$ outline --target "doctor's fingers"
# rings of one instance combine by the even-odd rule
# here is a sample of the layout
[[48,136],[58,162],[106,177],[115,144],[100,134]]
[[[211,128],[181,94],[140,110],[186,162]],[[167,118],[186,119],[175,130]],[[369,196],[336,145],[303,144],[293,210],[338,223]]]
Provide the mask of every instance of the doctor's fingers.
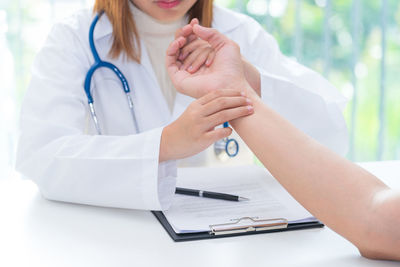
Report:
[[205,136],[211,144],[215,143],[217,141],[227,137],[231,135],[232,133],[232,129],[229,127],[225,128],[218,128],[210,131],[205,134]]
[[222,97],[215,99],[208,103],[203,106],[203,113],[201,113],[205,116],[209,116],[223,110],[230,109],[238,107],[243,107],[252,106],[252,104],[251,100],[243,96],[235,96],[233,97]]
[[195,24],[199,24],[199,20],[197,18],[193,18],[190,23],[191,26],[194,26]]
[[231,41],[231,40],[221,33],[219,32],[215,29],[211,28],[207,28],[196,24],[196,25],[193,26],[193,31],[197,36],[206,41],[216,50],[217,50],[224,45],[223,44],[232,42]]
[[244,96],[246,95],[244,91],[242,92],[237,90],[231,89],[221,89],[219,90],[215,90],[208,93],[203,96],[196,101],[202,105],[205,105],[215,99],[222,97],[227,97]]
[[180,38],[178,37],[183,37],[185,38],[192,34],[193,34],[193,28],[192,26],[194,25],[188,24],[183,27],[178,29],[175,33],[175,39]]
[[196,18],[195,18],[191,20],[191,22],[187,25],[183,26],[183,27],[178,29],[175,33],[175,39],[176,39],[181,36],[186,38],[193,34],[193,28],[192,28],[195,24],[199,24],[199,20]]
[[191,73],[195,73],[202,65],[206,64],[210,54],[213,52],[213,49],[209,47],[205,47],[197,50],[190,54],[183,62],[183,64],[181,68],[182,69],[186,70]]
[[193,74],[199,70],[200,68],[204,66],[209,67],[212,63],[215,56],[215,54],[213,50],[203,50],[194,60],[194,61],[188,64],[189,66],[187,69],[188,72],[192,74]]
[[202,40],[200,39],[194,34],[190,34],[187,38],[188,43],[190,43],[196,40]]
[[192,25],[191,33],[186,35],[186,37],[189,43],[197,39],[199,39],[193,32],[193,26],[197,24],[199,24],[199,20],[196,18],[194,18],[190,23],[191,27]]
[[181,49],[179,59],[181,60],[185,60],[185,58],[193,52],[203,48],[208,48],[212,49],[211,45],[207,42],[196,37],[198,39],[192,41],[188,40],[187,44]]
[[205,118],[206,122],[206,126],[208,129],[212,129],[224,123],[238,118],[247,116],[253,114],[254,110],[252,106],[248,105],[250,106],[244,106],[228,109],[223,110],[213,114]]
[[166,53],[167,57],[171,57],[175,60],[174,61],[176,60],[178,55],[179,55],[180,49],[186,45],[187,41],[184,37],[180,37],[171,42],[167,49]]
[[207,59],[205,63],[205,64],[207,67],[211,66],[212,63],[215,57],[215,53],[216,54],[214,50],[212,50],[208,55]]
[[181,64],[177,59],[178,59],[180,49],[186,44],[186,39],[183,37],[179,37],[179,38],[175,40],[171,43],[167,49],[166,54],[166,65],[168,73],[170,76],[178,71]]

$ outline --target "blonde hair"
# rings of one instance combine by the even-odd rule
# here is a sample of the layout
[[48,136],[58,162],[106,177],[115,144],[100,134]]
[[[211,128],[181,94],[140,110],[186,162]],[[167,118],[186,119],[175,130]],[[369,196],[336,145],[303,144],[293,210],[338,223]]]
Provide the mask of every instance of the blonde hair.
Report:
[[[113,27],[113,42],[109,54],[112,58],[118,58],[121,54],[125,54],[127,58],[140,63],[141,50],[139,37],[134,20],[133,16],[130,10],[130,0],[95,0],[94,11],[96,13],[103,11],[108,17]],[[213,15],[213,0],[197,0],[197,1],[188,12],[189,20],[196,18],[199,20],[200,24],[206,27],[211,27]]]

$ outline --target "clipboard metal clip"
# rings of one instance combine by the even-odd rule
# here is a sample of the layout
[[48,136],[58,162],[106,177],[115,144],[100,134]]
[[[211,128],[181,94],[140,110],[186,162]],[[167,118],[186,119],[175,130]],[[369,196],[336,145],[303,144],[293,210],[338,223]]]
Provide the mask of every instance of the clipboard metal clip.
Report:
[[243,217],[238,219],[232,219],[230,223],[218,224],[210,225],[210,234],[215,235],[224,235],[241,233],[250,232],[270,230],[287,228],[288,224],[288,220],[283,218],[269,219],[261,219],[261,220],[256,217]]

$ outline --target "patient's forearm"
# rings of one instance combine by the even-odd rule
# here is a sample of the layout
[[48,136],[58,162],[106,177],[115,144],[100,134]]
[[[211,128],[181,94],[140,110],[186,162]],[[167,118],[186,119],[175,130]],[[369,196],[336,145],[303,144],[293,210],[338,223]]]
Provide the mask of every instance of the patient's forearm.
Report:
[[[335,154],[306,135],[261,102],[257,96],[251,95],[254,105],[255,114],[230,122],[234,128],[258,158],[280,183],[308,210],[331,228],[355,244],[365,256],[394,259],[400,260],[400,232],[397,227],[400,222],[400,198],[378,179],[358,166]],[[389,214],[388,209],[392,211],[397,210],[397,214]]]

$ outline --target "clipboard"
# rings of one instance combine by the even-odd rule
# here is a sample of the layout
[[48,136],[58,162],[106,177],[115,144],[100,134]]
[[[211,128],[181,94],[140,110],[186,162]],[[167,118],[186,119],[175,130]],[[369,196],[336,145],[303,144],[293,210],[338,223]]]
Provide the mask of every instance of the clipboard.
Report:
[[162,211],[151,211],[172,239],[176,242],[191,241],[208,239],[229,237],[267,233],[273,233],[277,232],[298,230],[324,227],[324,224],[318,221],[307,222],[289,223],[285,218],[269,219],[260,219],[252,217],[245,217],[234,219],[230,222],[219,224],[210,225],[210,231],[189,233],[176,233],[164,215]]

